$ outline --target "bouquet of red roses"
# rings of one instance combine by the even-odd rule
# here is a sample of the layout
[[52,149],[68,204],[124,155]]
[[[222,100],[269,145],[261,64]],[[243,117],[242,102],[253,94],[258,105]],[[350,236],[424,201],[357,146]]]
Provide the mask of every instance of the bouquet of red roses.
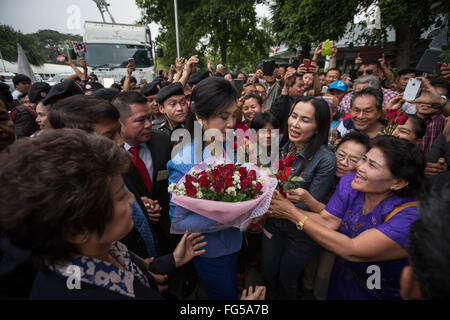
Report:
[[392,109],[388,109],[386,112],[386,117],[388,121],[388,125],[382,129],[383,130],[379,133],[382,135],[392,135],[392,134],[395,129],[399,124],[403,124],[407,121],[408,117],[403,111],[403,110]]
[[274,174],[278,181],[279,188],[281,194],[286,198],[285,190],[287,190],[295,188],[295,183],[304,181],[304,179],[299,176],[290,177],[290,174],[293,167],[292,166],[295,161],[295,157],[292,155],[288,155],[282,160],[278,162],[278,172]]
[[264,215],[270,204],[271,198],[277,184],[276,179],[270,177],[265,171],[252,164],[248,163],[242,165],[217,163],[212,160],[206,160],[192,168],[177,184],[173,183],[169,186],[169,190],[172,194],[172,202],[193,212],[220,223],[222,227],[235,227],[244,231],[250,223],[252,219]]

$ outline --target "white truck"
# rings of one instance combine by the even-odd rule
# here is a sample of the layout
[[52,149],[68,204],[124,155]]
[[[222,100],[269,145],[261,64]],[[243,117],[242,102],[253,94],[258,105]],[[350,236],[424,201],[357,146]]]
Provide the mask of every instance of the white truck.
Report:
[[126,68],[129,58],[134,58],[136,67],[136,71],[132,73],[139,83],[143,78],[149,82],[153,81],[154,75],[154,63],[150,30],[147,26],[85,21],[83,40],[87,47],[86,60],[89,73],[94,72],[101,83],[103,78],[114,78],[115,83],[120,83],[121,79],[126,75]]

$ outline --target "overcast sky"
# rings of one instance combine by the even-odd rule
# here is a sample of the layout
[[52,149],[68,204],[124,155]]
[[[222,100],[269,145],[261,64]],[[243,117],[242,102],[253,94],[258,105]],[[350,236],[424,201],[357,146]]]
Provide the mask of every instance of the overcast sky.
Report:
[[[6,24],[24,33],[33,33],[41,29],[50,29],[65,33],[82,34],[82,30],[84,21],[102,21],[101,14],[93,0],[0,0],[0,24]],[[110,4],[109,10],[117,23],[133,24],[140,19],[140,11],[136,5],[135,0],[106,0]],[[266,8],[258,6],[257,11],[258,16],[267,16],[268,13]],[[152,23],[151,28],[152,36],[154,40],[158,32],[158,26]],[[109,16],[105,12],[105,18],[107,22],[111,22]]]

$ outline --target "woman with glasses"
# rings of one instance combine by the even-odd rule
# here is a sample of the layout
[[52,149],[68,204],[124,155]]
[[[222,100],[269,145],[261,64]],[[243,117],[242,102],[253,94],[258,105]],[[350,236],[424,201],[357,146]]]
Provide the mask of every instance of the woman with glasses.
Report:
[[288,199],[284,199],[278,192],[274,193],[269,211],[272,217],[289,221],[301,232],[305,232],[317,243],[337,256],[331,275],[328,293],[328,299],[370,300],[375,299],[400,299],[399,285],[401,271],[408,263],[408,241],[410,226],[417,218],[417,204],[416,197],[424,180],[424,159],[417,146],[410,142],[393,136],[383,135],[373,140],[372,147],[357,164],[356,172],[342,177],[335,192],[325,208],[318,213],[305,211],[294,206]]

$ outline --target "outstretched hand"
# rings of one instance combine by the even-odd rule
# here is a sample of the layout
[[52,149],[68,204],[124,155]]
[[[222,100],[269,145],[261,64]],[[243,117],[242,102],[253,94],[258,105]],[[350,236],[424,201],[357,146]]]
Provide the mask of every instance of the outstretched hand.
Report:
[[179,267],[185,264],[191,260],[195,257],[200,255],[206,252],[206,249],[200,249],[207,245],[207,242],[201,242],[205,237],[199,233],[192,233],[190,234],[186,231],[182,238],[175,249],[173,253],[174,258],[176,267]]
[[265,300],[266,288],[265,286],[256,286],[254,292],[252,286],[249,286],[248,293],[247,295],[247,289],[244,289],[242,293],[240,301],[241,300]]

